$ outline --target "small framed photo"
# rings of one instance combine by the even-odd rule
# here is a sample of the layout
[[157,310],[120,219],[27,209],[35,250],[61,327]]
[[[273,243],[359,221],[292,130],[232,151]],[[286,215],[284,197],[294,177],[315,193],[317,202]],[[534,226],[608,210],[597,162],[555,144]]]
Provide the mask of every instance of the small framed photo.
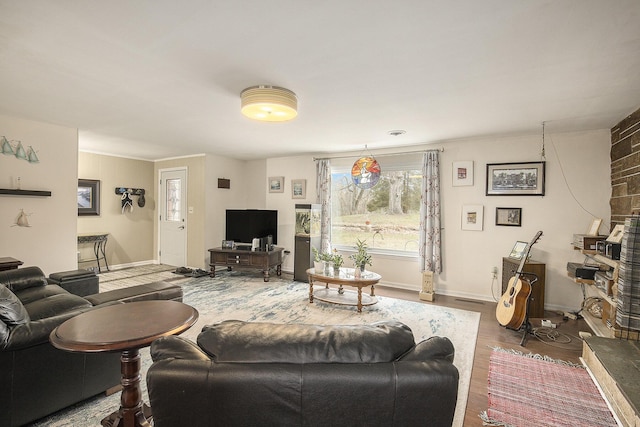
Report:
[[306,197],[306,179],[292,179],[291,181],[292,193],[292,198],[295,199],[305,199]]
[[78,179],[77,195],[78,215],[81,216],[100,216],[100,181],[98,180]]
[[528,243],[523,241],[517,241],[514,246],[510,254],[509,255],[510,258],[517,259],[522,259],[525,250],[527,249]]
[[483,205],[464,205],[462,209],[462,215],[461,219],[462,225],[462,230],[477,231],[483,231]]
[[232,240],[222,240],[222,242],[221,247],[224,249],[233,249],[234,247],[234,243],[236,243]]
[[496,215],[495,224],[501,226],[522,226],[522,208],[514,208],[496,207]]
[[269,177],[268,179],[269,193],[283,193],[284,191],[284,177],[280,176],[281,177]]
[[453,162],[453,175],[452,180],[453,186],[473,186],[473,175],[474,177],[473,161],[459,161],[457,162]]
[[545,192],[545,162],[525,162],[523,163],[505,163],[487,164],[486,177],[486,196],[501,195],[535,195],[544,196]]

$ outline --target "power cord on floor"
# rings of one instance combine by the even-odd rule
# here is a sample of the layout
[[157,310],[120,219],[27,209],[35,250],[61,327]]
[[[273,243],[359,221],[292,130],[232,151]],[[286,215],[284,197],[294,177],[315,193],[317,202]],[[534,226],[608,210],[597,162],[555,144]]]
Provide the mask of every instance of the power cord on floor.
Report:
[[558,348],[567,348],[566,346],[572,343],[576,340],[578,340],[578,346],[583,345],[579,342],[581,341],[580,337],[577,337],[573,335],[560,332],[555,328],[547,327],[537,327],[532,330],[532,334],[540,341],[545,344]]
[[495,285],[497,282],[497,275],[494,274],[493,279],[492,277],[491,290],[492,296],[494,300],[494,302],[498,302],[500,298],[501,297],[496,297],[495,292]]

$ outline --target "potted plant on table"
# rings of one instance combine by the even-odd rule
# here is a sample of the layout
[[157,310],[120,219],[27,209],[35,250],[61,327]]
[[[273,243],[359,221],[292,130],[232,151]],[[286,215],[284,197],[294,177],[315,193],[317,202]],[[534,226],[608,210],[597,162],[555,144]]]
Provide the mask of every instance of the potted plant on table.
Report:
[[316,273],[327,274],[329,273],[329,266],[333,259],[332,255],[329,253],[322,253],[318,251],[315,247],[311,247],[314,255],[314,267]]
[[365,241],[358,239],[356,245],[356,252],[348,257],[354,261],[354,273],[356,277],[360,277],[361,273],[365,271],[366,265],[372,265],[372,260],[371,255],[368,254],[368,246]]
[[338,276],[340,271],[340,269],[344,262],[343,256],[337,252],[338,251],[334,249],[332,259],[334,271],[334,276]]

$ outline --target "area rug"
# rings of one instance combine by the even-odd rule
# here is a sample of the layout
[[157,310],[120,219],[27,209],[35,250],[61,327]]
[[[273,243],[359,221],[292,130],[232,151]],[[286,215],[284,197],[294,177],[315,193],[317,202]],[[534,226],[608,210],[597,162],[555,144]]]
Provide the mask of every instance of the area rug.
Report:
[[494,349],[490,357],[488,380],[488,410],[480,415],[485,425],[498,426],[539,427],[594,427],[617,427],[616,421],[587,371],[583,366],[551,359],[538,355],[520,353],[514,350]]
[[[181,283],[184,291],[184,302],[196,308],[200,316],[198,322],[181,336],[194,340],[205,325],[230,319],[287,323],[336,324],[367,324],[382,320],[399,320],[411,328],[417,342],[436,335],[449,337],[455,346],[454,362],[460,373],[459,391],[454,426],[462,426],[465,412],[480,317],[479,313],[378,296],[378,303],[364,308],[362,313],[358,313],[355,307],[324,303],[316,300],[311,304],[308,299],[309,289],[308,284],[271,276],[270,282],[264,282],[261,274],[250,274],[224,271],[217,274],[215,278],[205,277],[190,279]],[[119,394],[106,397],[99,396],[80,403],[37,422],[35,426],[97,426],[103,417],[119,407]],[[144,400],[148,402],[145,377],[147,370],[151,363],[147,347],[141,350],[142,362],[142,384]]]

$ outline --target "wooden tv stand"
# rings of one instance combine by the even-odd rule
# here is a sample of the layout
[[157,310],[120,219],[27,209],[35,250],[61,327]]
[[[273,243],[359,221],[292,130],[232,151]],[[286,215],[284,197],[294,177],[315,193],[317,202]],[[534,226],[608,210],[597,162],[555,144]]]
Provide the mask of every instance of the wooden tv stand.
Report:
[[265,283],[269,281],[269,269],[276,267],[277,276],[281,276],[281,267],[283,260],[283,254],[284,248],[275,247],[270,251],[255,251],[234,249],[230,249],[218,247],[218,248],[209,249],[210,255],[210,277],[215,277],[215,266],[226,266],[229,271],[234,267],[239,268],[246,268],[262,270]]

